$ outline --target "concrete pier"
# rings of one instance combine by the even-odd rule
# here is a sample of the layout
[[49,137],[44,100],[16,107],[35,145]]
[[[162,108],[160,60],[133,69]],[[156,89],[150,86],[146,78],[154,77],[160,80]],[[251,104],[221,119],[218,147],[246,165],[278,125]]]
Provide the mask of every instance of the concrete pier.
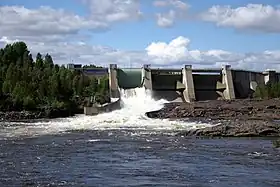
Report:
[[147,89],[153,90],[152,89],[152,76],[151,72],[150,65],[146,64],[144,66],[143,64],[142,71],[142,86],[143,86]]
[[85,106],[84,109],[84,114],[87,115],[97,115],[102,113],[109,112],[120,109],[121,108],[120,99],[120,98],[118,99],[117,100],[110,103],[108,103],[101,105],[94,103],[96,104],[92,104],[92,106]]
[[265,84],[272,83],[273,83],[277,82],[277,78],[276,71],[275,71],[269,70],[271,71],[266,71],[262,74],[264,74],[264,80]]
[[223,93],[224,94],[224,98],[228,100],[235,99],[235,93],[233,81],[231,69],[230,70],[231,66],[229,65],[224,65],[222,68],[222,77],[223,75],[222,81],[223,81],[222,83],[226,85],[226,88]]
[[190,65],[185,65],[185,66],[182,70],[182,81],[185,86],[185,90],[183,91],[183,95],[186,102],[192,102],[196,100],[195,93],[193,78],[192,71],[192,66]]
[[120,96],[118,83],[117,74],[117,65],[115,64],[110,64],[109,67],[109,78],[110,94],[111,98],[119,98]]

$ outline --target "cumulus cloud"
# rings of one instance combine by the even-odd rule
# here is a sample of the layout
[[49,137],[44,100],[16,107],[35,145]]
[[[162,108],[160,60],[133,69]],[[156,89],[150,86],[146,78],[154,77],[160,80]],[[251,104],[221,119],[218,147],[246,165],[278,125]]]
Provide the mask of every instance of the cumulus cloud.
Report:
[[0,6],[0,35],[19,36],[34,36],[54,36],[63,35],[76,34],[82,29],[98,29],[107,27],[106,23],[94,20],[84,19],[86,18],[67,12],[62,9],[54,9],[50,7],[41,7],[37,9],[28,9],[22,6]]
[[56,9],[46,6],[42,6],[35,9],[29,9],[22,6],[0,6],[0,36],[16,36],[23,40],[38,40],[39,38],[46,40],[60,40],[80,34],[80,31],[84,30],[95,31],[102,31],[108,29],[113,23],[123,21],[138,19],[142,14],[140,10],[140,6],[138,0],[125,0],[127,1],[119,0],[82,0],[86,3],[90,10],[90,16],[81,16],[67,11],[63,9]]
[[[125,51],[116,49],[106,46],[94,46],[86,42],[89,37],[80,31],[89,30],[107,29],[113,22],[126,21],[139,18],[139,1],[128,0],[124,1],[118,0],[102,0],[102,6],[91,8],[91,16],[85,17],[77,15],[62,9],[54,9],[50,7],[40,7],[36,9],[30,9],[19,6],[0,6],[0,47],[16,41],[25,41],[29,47],[34,56],[39,52],[43,54],[50,53],[53,57],[54,61],[59,64],[65,64],[73,62],[83,64],[93,64],[106,66],[110,63],[116,63],[122,67],[139,67],[143,64],[150,63],[155,67],[181,67],[185,64],[191,64],[197,67],[219,67],[223,64],[230,64],[236,68],[243,68],[259,70],[270,69],[276,69],[280,70],[280,51],[265,51],[261,53],[247,53],[243,54],[217,49],[211,49],[204,51],[190,48],[190,39],[180,36],[168,42],[156,41],[148,45],[145,49],[138,51]],[[188,9],[178,0],[157,1],[156,6],[167,7],[174,7],[164,16],[171,19],[164,20],[161,16],[161,26],[171,26],[174,19],[178,16],[177,9],[184,10]],[[85,3],[90,3],[89,7],[98,1],[85,0]]]
[[[61,42],[47,42],[25,41],[34,57],[35,57],[38,52],[42,54],[50,53],[53,58],[55,63],[62,65],[63,64],[74,63],[87,65],[85,64],[92,64],[99,65],[107,67],[111,63],[115,63],[122,67],[128,67],[132,66],[134,67],[138,67],[142,64],[148,62],[148,55],[143,51],[123,51],[106,46],[95,45],[95,46],[89,44],[84,42],[79,41],[65,42],[67,41]],[[0,40],[0,48],[5,46],[7,44],[15,42],[20,40],[8,37],[2,37]]]
[[189,44],[190,40],[181,36],[173,40],[169,43],[161,42],[154,42],[149,45],[146,49],[148,55],[165,60],[172,61],[180,61],[185,58],[188,54],[187,53],[189,52],[187,48],[188,44]]
[[280,8],[274,7],[269,5],[255,4],[248,4],[247,6],[235,8],[231,8],[231,6],[221,6],[217,5],[212,7],[205,12],[201,14],[201,18],[206,21],[215,23],[219,26],[233,27],[237,29],[242,29],[259,31],[264,32],[273,32],[280,33]]
[[154,6],[160,8],[168,8],[169,10],[168,12],[164,12],[156,13],[157,23],[158,26],[163,27],[169,27],[173,26],[177,18],[178,19],[183,18],[186,14],[189,7],[190,6],[186,3],[180,0],[158,0],[154,1]]
[[163,42],[154,42],[149,45],[145,49],[148,55],[153,61],[156,65],[174,65],[191,64],[197,67],[219,67],[224,64],[230,64],[233,68],[248,69],[258,70],[271,69],[276,69],[280,70],[280,51],[265,51],[262,53],[246,53],[242,54],[221,50],[214,50],[214,49],[206,51],[194,50],[189,49],[190,39],[180,36],[167,43]]
[[[150,63],[153,67],[166,67],[181,68],[185,64],[190,64],[197,68],[219,68],[224,64],[230,64],[234,68],[255,70],[262,71],[266,69],[275,69],[280,71],[280,50],[270,51],[265,51],[261,53],[234,53],[222,50],[211,50],[203,51],[196,49],[194,50],[189,48],[190,40],[184,36],[180,36],[167,43],[165,42],[153,42],[142,51],[125,51],[116,49],[106,46],[93,46],[84,42],[79,41],[73,42],[42,42],[26,41],[34,57],[38,51],[43,54],[50,53],[56,63],[61,64],[73,63],[86,64],[94,64],[107,67],[111,63],[116,63],[120,67],[140,67],[144,64]],[[2,37],[0,40],[0,47],[2,47],[8,43],[16,42],[17,40],[7,37]]]

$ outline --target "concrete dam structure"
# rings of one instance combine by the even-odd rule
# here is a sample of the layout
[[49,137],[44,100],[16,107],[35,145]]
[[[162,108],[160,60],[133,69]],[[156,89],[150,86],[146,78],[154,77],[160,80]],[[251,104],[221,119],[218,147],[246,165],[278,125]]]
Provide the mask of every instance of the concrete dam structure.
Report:
[[137,87],[144,87],[147,89],[152,90],[154,98],[163,98],[169,101],[180,102],[188,102],[206,100],[227,99],[225,100],[248,98],[252,96],[258,85],[263,85],[269,82],[280,82],[280,73],[276,73],[275,71],[257,72],[241,70],[234,70],[228,65],[223,66],[221,69],[192,69],[192,65],[185,65],[185,67],[181,69],[152,69],[149,65],[145,65],[141,68],[127,69],[119,69],[116,64],[111,64],[109,68],[109,79],[110,89],[112,97],[120,97],[119,88],[125,89],[129,89]]
[[165,99],[172,102],[187,102],[207,100],[225,99],[228,100],[235,99],[250,98],[255,91],[257,86],[264,85],[270,82],[280,82],[280,74],[275,71],[256,72],[254,71],[231,69],[231,66],[227,65],[223,66],[219,69],[193,69],[191,65],[186,65],[180,69],[167,69],[151,68],[150,65],[144,65],[140,68],[118,68],[116,64],[110,64],[108,68],[99,68],[85,69],[84,71],[86,75],[99,76],[104,75],[109,76],[110,93],[112,98],[120,98],[120,89],[132,89],[138,87],[143,87],[146,89],[151,90],[154,98],[157,99]]

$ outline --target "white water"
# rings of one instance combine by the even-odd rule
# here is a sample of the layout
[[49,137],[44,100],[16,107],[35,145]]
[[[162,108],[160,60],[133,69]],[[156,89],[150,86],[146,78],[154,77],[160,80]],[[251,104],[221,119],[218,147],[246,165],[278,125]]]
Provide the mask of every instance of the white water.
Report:
[[163,107],[163,104],[168,102],[165,100],[155,100],[151,97],[151,93],[143,88],[135,88],[137,89],[121,90],[121,94],[122,102],[121,100],[122,109],[107,113],[100,114],[96,116],[91,116],[79,115],[74,117],[51,120],[47,122],[25,123],[6,123],[2,129],[0,127],[0,137],[26,136],[32,136],[48,134],[54,134],[64,132],[71,130],[103,130],[124,129],[161,131],[178,130],[184,130],[192,128],[200,128],[210,126],[210,124],[178,121],[172,121],[165,119],[164,120],[158,119],[150,119],[145,116],[145,112],[150,111],[157,110]]

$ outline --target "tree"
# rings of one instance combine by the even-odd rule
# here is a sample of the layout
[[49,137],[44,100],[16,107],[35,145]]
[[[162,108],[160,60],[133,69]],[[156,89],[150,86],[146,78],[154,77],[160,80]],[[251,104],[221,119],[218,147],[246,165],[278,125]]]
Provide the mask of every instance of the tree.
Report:
[[42,55],[39,53],[37,53],[36,60],[36,66],[38,69],[42,69],[43,67],[43,62]]
[[71,107],[75,107],[82,104],[85,99],[90,96],[98,95],[101,101],[105,101],[107,90],[106,81],[99,86],[96,78],[92,79],[84,75],[82,71],[70,70],[56,64],[54,64],[53,59],[50,54],[46,54],[43,60],[42,53],[37,53],[36,58],[34,63],[32,55],[28,49],[27,45],[23,42],[15,42],[17,43],[7,45],[2,49],[0,49],[0,109],[11,110],[31,110],[56,107],[57,108],[69,109]]
[[48,67],[53,68],[54,66],[54,64],[52,58],[49,54],[47,54],[45,55],[44,64],[47,69]]

